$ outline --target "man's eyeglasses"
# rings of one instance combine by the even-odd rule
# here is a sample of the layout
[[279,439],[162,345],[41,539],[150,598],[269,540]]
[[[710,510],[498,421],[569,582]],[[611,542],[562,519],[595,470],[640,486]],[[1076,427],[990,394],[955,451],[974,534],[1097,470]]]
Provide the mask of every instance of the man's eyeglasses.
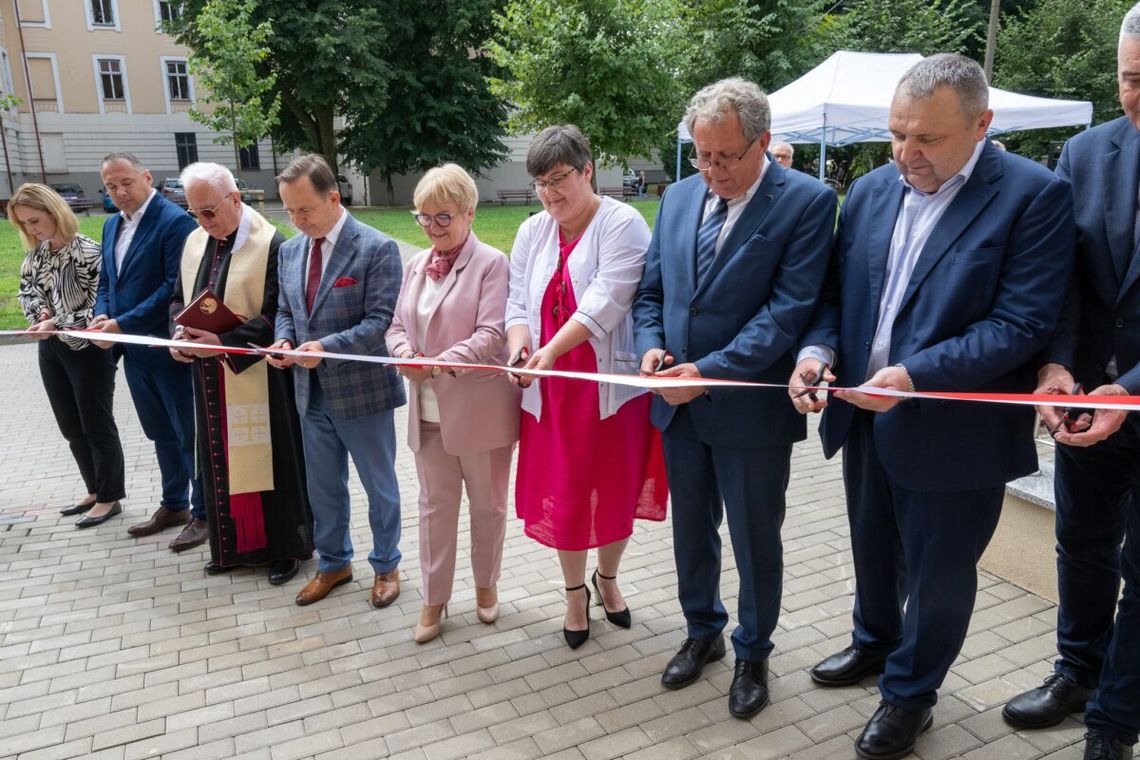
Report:
[[426,228],[430,227],[433,222],[438,226],[442,228],[448,227],[456,215],[451,214],[446,212],[433,215],[413,211],[412,214],[414,219],[421,227]]
[[229,200],[228,196],[210,209],[197,210],[188,208],[187,213],[192,217],[196,219],[201,218],[209,220],[215,218],[217,210]]
[[544,191],[548,189],[557,189],[563,181],[578,169],[571,169],[569,170],[552,176],[545,180],[535,179],[530,182],[530,186],[537,192]]
[[705,171],[715,166],[717,168],[731,171],[737,167],[744,157],[750,150],[757,140],[752,140],[744,151],[737,155],[733,156],[727,155],[715,159],[708,157],[696,156],[690,157],[689,161],[691,165],[701,171]]

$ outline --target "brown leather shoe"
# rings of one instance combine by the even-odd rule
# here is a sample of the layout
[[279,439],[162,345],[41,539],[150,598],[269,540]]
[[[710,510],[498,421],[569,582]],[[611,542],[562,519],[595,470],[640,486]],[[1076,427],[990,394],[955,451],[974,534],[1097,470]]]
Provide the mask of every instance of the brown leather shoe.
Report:
[[206,520],[195,518],[188,523],[177,537],[168,545],[173,552],[181,552],[199,546],[207,541],[209,536]]
[[128,527],[128,534],[137,537],[143,537],[152,535],[172,526],[178,526],[185,525],[190,522],[190,508],[176,511],[170,510],[164,506],[159,506],[147,521]]
[[340,570],[329,573],[318,572],[301,590],[297,595],[295,601],[297,605],[304,606],[314,603],[326,597],[336,587],[350,582],[353,577],[351,564]]
[[399,583],[399,572],[397,568],[387,572],[375,575],[373,588],[371,594],[371,604],[377,608],[384,608],[393,603],[398,597],[400,592]]

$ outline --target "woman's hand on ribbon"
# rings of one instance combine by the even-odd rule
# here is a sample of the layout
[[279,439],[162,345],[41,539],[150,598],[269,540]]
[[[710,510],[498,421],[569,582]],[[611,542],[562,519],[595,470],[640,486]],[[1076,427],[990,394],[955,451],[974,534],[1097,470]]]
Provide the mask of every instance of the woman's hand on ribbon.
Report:
[[38,322],[28,327],[28,332],[32,334],[38,340],[43,340],[51,337],[57,328],[53,321],[42,313]]
[[[397,365],[397,370],[399,374],[414,383],[420,383],[432,379],[432,367],[425,365]],[[404,354],[401,358],[424,358],[422,354],[418,354],[410,351]]]

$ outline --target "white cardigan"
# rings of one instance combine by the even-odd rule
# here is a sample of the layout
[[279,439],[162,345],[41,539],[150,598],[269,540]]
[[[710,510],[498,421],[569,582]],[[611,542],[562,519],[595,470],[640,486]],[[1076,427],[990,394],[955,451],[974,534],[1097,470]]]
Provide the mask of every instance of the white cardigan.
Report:
[[[567,260],[577,308],[571,317],[585,326],[591,334],[589,341],[597,357],[599,373],[637,374],[640,364],[634,345],[631,306],[640,281],[651,233],[643,217],[632,206],[603,196],[598,210]],[[547,212],[527,218],[517,233],[511,255],[510,284],[505,326],[525,325],[529,328],[533,352],[541,332],[541,303],[559,260],[558,224]],[[628,400],[644,393],[644,389],[600,383],[598,387],[600,415],[603,419],[612,415]],[[540,379],[523,391],[522,405],[524,410],[541,419]]]

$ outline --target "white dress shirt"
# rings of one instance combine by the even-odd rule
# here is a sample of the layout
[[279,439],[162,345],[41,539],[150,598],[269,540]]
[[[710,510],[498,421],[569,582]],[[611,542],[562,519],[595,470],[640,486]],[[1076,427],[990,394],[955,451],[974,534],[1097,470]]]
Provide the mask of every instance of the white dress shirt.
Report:
[[[321,265],[321,273],[322,279],[327,268],[330,256],[334,248],[347,219],[347,213],[342,206],[340,209],[340,217],[329,232],[324,237],[324,242],[321,247],[322,256]],[[306,259],[304,271],[306,279],[309,268],[312,251],[312,244],[310,244]]]
[[[756,192],[764,177],[770,164],[765,154],[762,158],[761,169],[757,179],[744,194],[727,201],[726,218],[716,242],[715,249],[718,254],[724,242],[727,238],[735,224],[743,214],[744,210]],[[713,212],[721,197],[710,190],[706,195],[705,207],[701,218],[702,222]]]
[[139,225],[145,213],[155,196],[156,192],[153,188],[146,200],[132,216],[128,216],[120,210],[121,221],[119,234],[114,247],[116,274],[121,273],[121,267]]

